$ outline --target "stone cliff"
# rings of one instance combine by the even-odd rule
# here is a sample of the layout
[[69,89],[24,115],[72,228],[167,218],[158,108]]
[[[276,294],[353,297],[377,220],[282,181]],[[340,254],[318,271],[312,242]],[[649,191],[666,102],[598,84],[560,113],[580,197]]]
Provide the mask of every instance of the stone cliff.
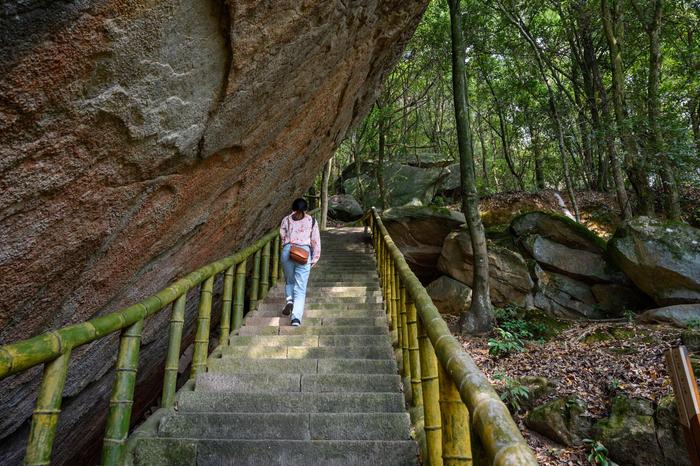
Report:
[[[0,6],[0,280],[0,343],[6,343],[118,309],[155,292],[176,277],[243,246],[276,224],[293,198],[303,192],[348,131],[369,109],[383,78],[414,29],[427,1],[372,0],[252,1],[119,0],[81,1],[11,0]],[[117,338],[108,338],[74,352],[54,454],[56,464],[80,464],[90,460],[100,445],[101,427],[111,384]],[[38,382],[38,369],[0,382],[0,464],[20,462]],[[165,314],[149,320],[145,332],[135,420],[156,395],[165,351]]]

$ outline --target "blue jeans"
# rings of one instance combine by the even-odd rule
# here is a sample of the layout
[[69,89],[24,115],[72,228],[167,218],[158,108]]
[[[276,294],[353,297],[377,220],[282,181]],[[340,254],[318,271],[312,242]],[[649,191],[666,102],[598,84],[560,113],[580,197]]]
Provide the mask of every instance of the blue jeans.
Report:
[[[287,301],[293,300],[293,307],[291,319],[297,319],[301,322],[303,317],[307,284],[311,267],[310,263],[302,265],[292,261],[289,257],[290,250],[292,245],[287,243],[283,248],[281,260],[285,278],[285,296]],[[310,251],[310,246],[298,246],[309,251]]]

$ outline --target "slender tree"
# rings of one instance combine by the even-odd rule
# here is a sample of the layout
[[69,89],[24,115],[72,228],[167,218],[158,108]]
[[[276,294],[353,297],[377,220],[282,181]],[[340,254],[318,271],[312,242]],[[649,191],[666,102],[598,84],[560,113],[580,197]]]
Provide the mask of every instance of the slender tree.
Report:
[[448,0],[450,12],[452,55],[452,76],[455,116],[459,152],[462,208],[466,219],[471,241],[474,265],[473,269],[472,296],[470,308],[462,312],[460,319],[460,330],[463,334],[484,333],[490,330],[493,324],[493,316],[491,310],[489,282],[489,260],[485,232],[479,212],[479,200],[475,181],[473,149],[469,116],[467,85],[465,44],[462,30],[460,0]]
[[322,178],[321,195],[321,204],[322,212],[320,228],[324,232],[327,228],[328,206],[328,200],[329,198],[328,194],[330,174],[331,170],[332,158],[326,162],[324,166]]

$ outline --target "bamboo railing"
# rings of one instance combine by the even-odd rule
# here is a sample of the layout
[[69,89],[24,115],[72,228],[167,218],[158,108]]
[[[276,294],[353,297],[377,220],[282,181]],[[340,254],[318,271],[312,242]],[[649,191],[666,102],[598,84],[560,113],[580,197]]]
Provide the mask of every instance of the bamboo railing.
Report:
[[[365,220],[371,229],[387,314],[395,344],[400,351],[399,359],[404,380],[408,380],[411,388],[410,400],[412,411],[422,417],[425,440],[422,444],[423,462],[432,466],[447,465],[451,466],[479,464],[519,466],[538,465],[537,461],[514,422],[508,410],[485,376],[451,333],[425,289],[410,269],[402,254],[389,235],[377,211],[373,208]],[[472,449],[480,451],[482,455],[472,455]]]
[[162,407],[171,408],[174,403],[187,296],[189,291],[199,286],[199,301],[190,378],[206,370],[212,309],[213,284],[217,275],[224,273],[220,326],[220,346],[228,345],[228,334],[240,327],[243,319],[245,302],[246,268],[248,258],[254,256],[252,280],[249,290],[249,309],[255,308],[259,300],[265,297],[270,287],[282,279],[282,269],[279,265],[280,249],[279,230],[275,228],[253,244],[232,255],[211,263],[174,282],[164,289],[136,304],[82,323],[68,326],[25,340],[0,347],[0,379],[43,364],[44,370],[32,419],[25,460],[26,465],[48,465],[51,461],[51,454],[58,421],[69,362],[72,350],[117,332],[121,332],[116,365],[116,375],[109,404],[102,451],[102,465],[117,465],[123,463],[131,420],[131,415],[144,320],[172,305],[161,402]]

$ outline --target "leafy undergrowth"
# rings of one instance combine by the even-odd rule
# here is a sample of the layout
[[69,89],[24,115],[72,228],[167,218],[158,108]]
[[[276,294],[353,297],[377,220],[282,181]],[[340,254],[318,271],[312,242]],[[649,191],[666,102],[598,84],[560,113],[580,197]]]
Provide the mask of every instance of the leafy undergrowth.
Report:
[[[489,345],[502,339],[501,330],[488,337],[457,337],[481,369],[500,392],[511,393],[521,377],[544,377],[554,384],[553,390],[536,401],[537,406],[553,399],[573,395],[584,401],[590,414],[596,419],[608,416],[609,402],[614,394],[645,398],[655,401],[672,392],[664,364],[663,351],[680,340],[680,329],[657,325],[640,325],[626,322],[602,323],[591,322],[571,324],[554,336],[533,341],[518,338],[520,330],[531,331],[529,323],[523,324],[524,320],[510,319],[512,335],[522,343],[522,350],[515,349],[504,355],[489,349]],[[524,422],[527,413],[523,407],[514,417],[530,446],[535,450],[541,465],[589,465],[586,456],[591,447],[564,447],[526,428]],[[456,321],[451,320],[451,327],[456,326]]]

